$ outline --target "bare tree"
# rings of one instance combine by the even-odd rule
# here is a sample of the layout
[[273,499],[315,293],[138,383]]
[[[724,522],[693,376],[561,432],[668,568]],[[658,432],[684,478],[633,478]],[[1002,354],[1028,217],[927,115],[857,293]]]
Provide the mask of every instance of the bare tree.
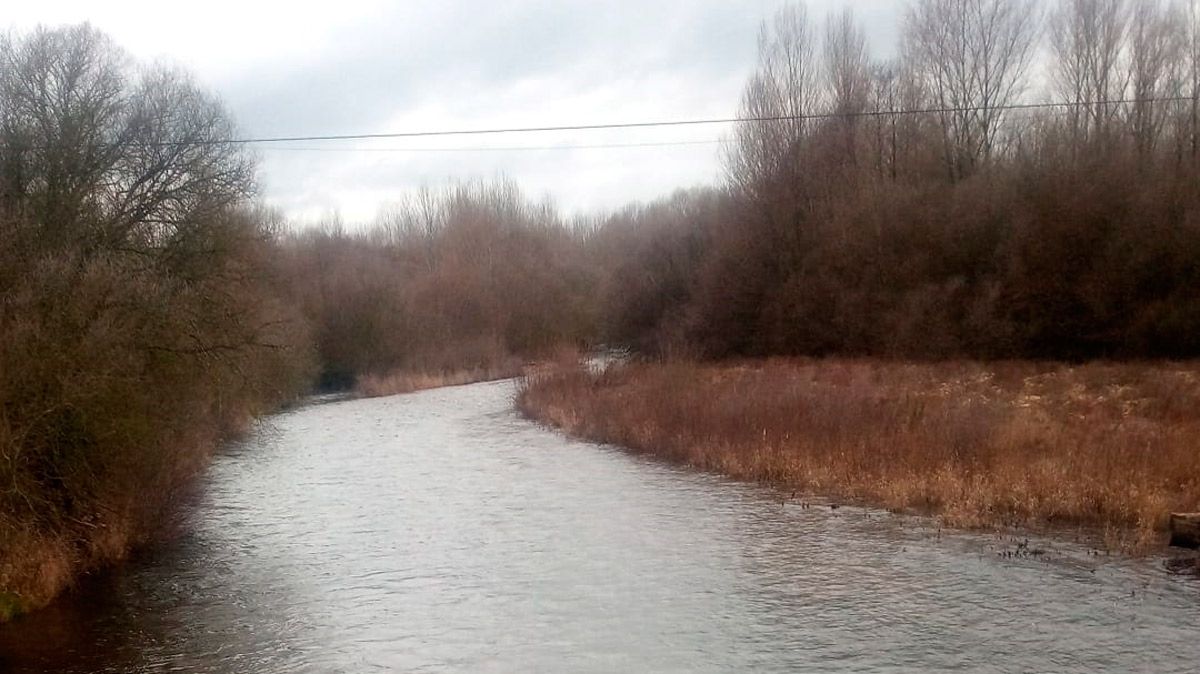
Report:
[[1200,162],[1200,0],[1187,0],[1184,18],[1185,23],[1184,34],[1186,55],[1187,83],[1190,102],[1187,126],[1188,144],[1193,162]]
[[781,9],[770,22],[763,25],[760,31],[758,68],[743,93],[740,116],[748,121],[739,125],[734,149],[727,161],[729,173],[733,181],[744,189],[751,189],[787,169],[808,129],[808,117],[818,109],[819,99],[813,33],[805,5],[797,4]]
[[940,110],[946,170],[953,181],[967,176],[994,154],[1007,106],[1016,101],[1025,89],[1026,77],[1038,31],[1036,6],[1029,0],[919,0],[906,14],[904,41],[905,55],[915,73],[925,81],[934,103]]
[[427,186],[423,186],[401,201],[384,209],[378,217],[376,230],[386,245],[394,249],[415,249],[420,251],[421,261],[426,271],[432,272],[436,264],[436,246],[439,236],[446,226],[447,214],[446,200],[439,193]]
[[10,204],[19,204],[42,226],[41,240],[48,245],[81,244],[83,251],[118,247],[162,250],[196,243],[200,223],[213,227],[222,220],[215,216],[253,196],[255,188],[254,161],[241,147],[226,142],[234,136],[234,125],[217,98],[201,90],[184,72],[152,67],[131,78],[128,57],[99,32],[85,24],[59,29],[39,29],[19,39],[9,37],[0,42],[0,137],[4,146],[2,192]]
[[235,127],[218,99],[202,91],[186,73],[169,69],[155,68],[145,71],[130,96],[112,163],[103,173],[97,187],[103,202],[107,233],[112,241],[126,241],[154,247],[168,245],[197,223],[210,221],[215,215],[255,195],[255,163],[241,146],[224,142],[235,136]]
[[877,176],[895,181],[898,177],[898,123],[897,106],[899,98],[899,88],[900,66],[896,61],[873,65],[871,73],[871,109],[876,113],[874,117],[874,132],[872,153],[875,158]]
[[[890,61],[874,64],[871,69],[869,110],[873,111],[874,131],[869,152],[874,158],[877,176],[896,182],[904,175],[916,172],[927,173],[931,163],[927,158],[931,148],[937,148],[940,133],[928,115],[906,114],[905,111],[920,110],[929,107],[929,99],[921,78],[915,76],[904,60],[895,59]],[[934,172],[940,171],[940,159],[933,156]]]
[[1061,99],[1072,104],[1071,124],[1074,143],[1078,146],[1098,139],[1103,142],[1110,140],[1120,109],[1114,102],[1123,99],[1129,82],[1129,70],[1121,66],[1131,12],[1127,0],[1062,0],[1050,20],[1052,38],[1051,47],[1054,58],[1053,77]]
[[1183,59],[1186,37],[1180,8],[1176,4],[1165,5],[1155,0],[1146,0],[1137,5],[1133,12],[1129,32],[1129,63],[1133,102],[1130,108],[1128,125],[1139,157],[1146,161],[1155,151],[1175,103],[1165,99],[1181,96],[1185,89],[1183,67]]
[[854,16],[853,10],[848,9],[839,14],[831,16],[827,19],[824,49],[824,61],[827,85],[830,97],[829,111],[835,116],[834,123],[839,132],[841,152],[845,161],[856,165],[859,153],[859,129],[862,124],[862,115],[867,109],[871,91],[871,67],[864,32]]
[[4,157],[3,186],[0,193],[9,205],[19,203],[28,216],[40,224],[42,240],[60,242],[119,154],[115,149],[124,139],[122,132],[128,101],[125,94],[127,57],[106,37],[86,24],[53,30],[40,28],[25,36],[0,37],[0,144]]

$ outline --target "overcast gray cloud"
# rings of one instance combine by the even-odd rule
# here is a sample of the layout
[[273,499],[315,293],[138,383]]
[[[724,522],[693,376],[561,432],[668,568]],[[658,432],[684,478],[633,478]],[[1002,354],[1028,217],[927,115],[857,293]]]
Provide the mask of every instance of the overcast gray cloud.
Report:
[[[362,0],[310,4],[215,0],[198,7],[149,2],[27,2],[1,16],[23,30],[35,24],[90,20],[138,57],[180,63],[223,97],[248,136],[315,135],[533,126],[726,117],[735,113],[740,89],[754,67],[758,27],[784,0],[657,0],[609,2],[522,0],[495,3],[464,0],[393,2]],[[297,219],[311,219],[335,211],[352,221],[370,218],[380,206],[421,185],[507,174],[534,197],[550,196],[567,212],[614,208],[629,201],[651,199],[681,187],[714,182],[720,176],[719,140],[729,129],[707,126],[327,143],[311,142],[261,148],[264,196]],[[886,55],[894,50],[901,0],[812,0],[807,4],[816,16],[851,5],[865,24],[875,52]],[[489,151],[482,148],[578,146],[666,142],[695,143],[676,146]]]

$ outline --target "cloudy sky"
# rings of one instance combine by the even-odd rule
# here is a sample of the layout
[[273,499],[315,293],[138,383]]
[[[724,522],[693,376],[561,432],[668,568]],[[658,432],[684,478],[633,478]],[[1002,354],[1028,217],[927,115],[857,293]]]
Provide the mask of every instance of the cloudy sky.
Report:
[[[784,0],[503,0],[345,0],[314,3],[212,0],[202,3],[55,1],[9,3],[0,19],[20,31],[38,24],[91,21],[140,60],[182,64],[226,101],[246,137],[297,136],[569,125],[730,117],[735,114],[741,88],[754,67],[758,27]],[[567,213],[591,212],[664,195],[675,189],[720,180],[720,140],[730,129],[718,126],[533,133],[358,142],[305,142],[260,147],[264,196],[301,222],[338,212],[349,222],[369,220],[381,206],[418,187],[463,179],[510,176],[535,198],[549,197]],[[816,19],[851,5],[865,25],[877,55],[893,52],[903,0],[808,0]],[[662,143],[639,147],[594,147]]]

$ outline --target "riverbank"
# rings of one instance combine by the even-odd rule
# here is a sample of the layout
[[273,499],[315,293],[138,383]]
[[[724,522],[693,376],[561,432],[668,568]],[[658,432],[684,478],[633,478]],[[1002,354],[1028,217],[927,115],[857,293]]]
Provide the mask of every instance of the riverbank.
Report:
[[429,371],[420,371],[398,370],[385,375],[366,375],[359,378],[354,386],[354,394],[360,397],[373,398],[401,394],[449,386],[454,386],[519,377],[525,372],[525,362],[515,358],[507,361],[480,367]]
[[88,574],[104,571],[125,561],[135,551],[169,534],[178,508],[178,499],[188,494],[197,477],[203,473],[219,445],[248,431],[253,416],[243,410],[227,411],[223,417],[196,408],[192,417],[174,416],[175,429],[160,444],[125,448],[136,459],[114,464],[110,454],[97,458],[95,471],[103,476],[81,485],[67,483],[58,494],[22,483],[20,496],[44,515],[39,520],[17,510],[0,514],[0,623],[46,606]]
[[1200,456],[1194,441],[1200,434],[1200,367],[1194,364],[1081,365],[1030,363],[908,363],[841,359],[833,360],[776,360],[719,365],[681,363],[626,365],[595,374],[579,368],[563,368],[528,378],[517,403],[525,415],[586,439],[620,445],[698,469],[802,492],[859,500],[895,510],[927,511],[955,527],[1080,526],[1104,531],[1108,545],[1143,550],[1163,543],[1169,512],[1200,510]]
[[[1047,554],[1021,557],[1020,540],[937,531],[928,521],[851,508],[781,507],[770,491],[623,456],[513,417],[511,382],[445,388],[406,396],[303,406],[277,417],[216,458],[189,513],[186,541],[160,548],[124,568],[115,582],[92,582],[47,610],[0,629],[0,671],[81,674],[96,672],[359,672],[365,662],[393,671],[773,671],[973,670],[996,662],[1016,671],[1135,671],[1154,653],[1154,672],[1193,674],[1200,651],[1200,582],[1166,576],[1152,559],[1089,555],[1085,546],[1034,538]],[[796,648],[799,632],[813,647]]]

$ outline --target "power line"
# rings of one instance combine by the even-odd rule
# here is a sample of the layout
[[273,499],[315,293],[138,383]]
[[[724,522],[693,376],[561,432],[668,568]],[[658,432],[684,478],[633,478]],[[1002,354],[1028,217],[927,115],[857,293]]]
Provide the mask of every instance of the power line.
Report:
[[1119,105],[1161,103],[1192,101],[1191,97],[1178,96],[1138,99],[1125,99],[1098,101],[1028,103],[997,106],[937,107],[914,109],[814,113],[794,115],[712,118],[688,120],[677,120],[497,128],[437,130],[406,132],[265,137],[219,140],[163,142],[154,145],[241,144],[268,144],[294,142],[368,140],[528,133],[673,127],[729,124],[863,118],[934,114],[944,114],[1090,107],[1100,105]]
[[[344,141],[490,135],[600,130],[610,130],[776,122],[791,122],[926,115],[935,115],[1007,111],[1083,108],[1095,106],[1188,102],[1193,101],[1193,97],[1177,96],[1136,99],[1123,99],[1096,101],[1027,103],[995,106],[935,107],[913,109],[886,109],[849,112],[832,112],[785,115],[632,122],[473,129],[456,129],[403,132],[251,137],[246,138],[163,141],[138,144],[144,147],[164,147],[268,144],[296,142]],[[640,144],[628,144],[632,147]]]
[[325,152],[358,152],[399,153],[446,152],[498,152],[591,149],[632,148],[643,148],[712,145],[721,144],[722,140],[698,140],[694,141],[680,141],[633,143],[587,144],[577,144],[534,146],[462,147],[408,148],[357,148],[351,147],[329,148],[305,147],[271,147],[263,149],[270,151]]

